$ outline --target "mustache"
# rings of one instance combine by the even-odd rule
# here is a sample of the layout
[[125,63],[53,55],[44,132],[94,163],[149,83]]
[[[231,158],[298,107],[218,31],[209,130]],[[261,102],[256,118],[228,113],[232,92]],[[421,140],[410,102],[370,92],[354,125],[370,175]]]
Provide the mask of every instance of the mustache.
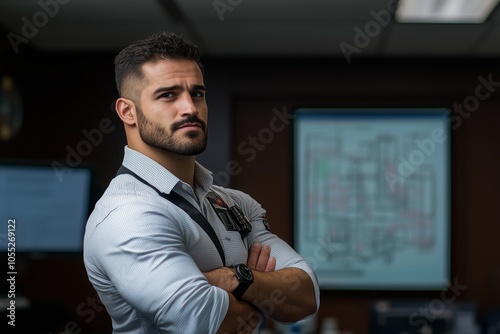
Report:
[[178,129],[184,125],[189,123],[193,123],[198,124],[205,132],[206,128],[206,123],[198,118],[196,115],[190,115],[192,116],[188,116],[182,120],[174,123],[171,126],[171,130],[172,132]]

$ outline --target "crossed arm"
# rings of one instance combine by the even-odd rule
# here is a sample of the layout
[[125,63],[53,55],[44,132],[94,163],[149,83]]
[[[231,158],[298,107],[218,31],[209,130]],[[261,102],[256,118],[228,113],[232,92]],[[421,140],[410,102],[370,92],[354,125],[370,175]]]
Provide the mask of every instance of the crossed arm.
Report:
[[238,328],[237,333],[250,333],[260,322],[262,313],[275,320],[285,322],[295,322],[316,311],[316,304],[314,286],[308,274],[299,268],[286,268],[275,271],[276,259],[270,256],[271,250],[270,246],[254,243],[250,249],[247,264],[254,274],[254,282],[242,296],[242,301],[236,300],[231,293],[239,284],[233,269],[227,267],[223,267],[204,273],[209,283],[223,289],[229,293],[230,302],[228,311],[218,333],[231,333],[231,329]]

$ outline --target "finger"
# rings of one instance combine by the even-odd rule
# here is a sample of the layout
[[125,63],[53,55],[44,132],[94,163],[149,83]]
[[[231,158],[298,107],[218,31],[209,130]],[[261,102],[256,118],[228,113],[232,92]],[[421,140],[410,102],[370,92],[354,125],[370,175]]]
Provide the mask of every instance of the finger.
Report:
[[262,247],[260,243],[255,243],[251,245],[247,262],[247,266],[252,270],[256,270],[257,264],[261,250],[261,246]]
[[271,247],[268,245],[262,245],[260,253],[256,266],[256,270],[261,271],[265,271],[266,268],[269,260],[271,251]]
[[276,263],[276,258],[274,257],[270,257],[268,263],[267,261],[267,265],[265,269],[266,272],[270,272],[275,271]]

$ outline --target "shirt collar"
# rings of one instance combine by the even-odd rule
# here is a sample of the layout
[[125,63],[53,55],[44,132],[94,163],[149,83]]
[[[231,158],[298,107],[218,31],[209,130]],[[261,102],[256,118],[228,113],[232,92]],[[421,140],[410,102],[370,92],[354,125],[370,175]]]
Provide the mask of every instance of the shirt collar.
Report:
[[[124,147],[124,154],[123,165],[141,177],[160,191],[169,194],[176,186],[184,183],[180,179],[158,163],[147,156],[126,146]],[[194,182],[197,194],[198,195],[206,195],[213,183],[213,178],[212,173],[197,162],[195,162]]]

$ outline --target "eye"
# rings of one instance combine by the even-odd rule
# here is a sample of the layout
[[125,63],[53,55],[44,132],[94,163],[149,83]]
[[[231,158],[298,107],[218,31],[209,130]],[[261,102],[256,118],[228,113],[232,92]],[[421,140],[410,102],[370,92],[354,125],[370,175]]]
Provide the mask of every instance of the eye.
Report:
[[194,97],[201,98],[205,96],[205,92],[203,91],[195,91],[190,94]]
[[171,98],[175,96],[175,93],[173,92],[167,92],[163,93],[158,97],[163,98]]

